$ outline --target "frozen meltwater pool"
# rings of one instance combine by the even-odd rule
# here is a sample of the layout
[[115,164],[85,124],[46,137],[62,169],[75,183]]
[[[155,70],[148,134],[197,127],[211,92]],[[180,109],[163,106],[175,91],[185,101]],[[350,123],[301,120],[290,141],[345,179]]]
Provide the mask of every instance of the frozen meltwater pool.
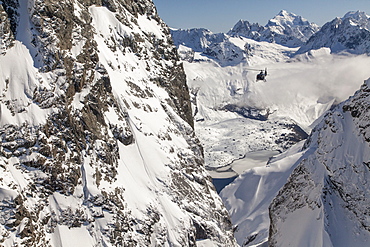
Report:
[[208,170],[213,180],[213,183],[218,193],[226,186],[232,182],[233,182],[236,177],[243,173],[247,170],[257,167],[266,166],[270,158],[280,153],[279,151],[271,151],[263,150],[261,151],[256,151],[248,153],[242,158],[234,161],[226,166],[210,170]]

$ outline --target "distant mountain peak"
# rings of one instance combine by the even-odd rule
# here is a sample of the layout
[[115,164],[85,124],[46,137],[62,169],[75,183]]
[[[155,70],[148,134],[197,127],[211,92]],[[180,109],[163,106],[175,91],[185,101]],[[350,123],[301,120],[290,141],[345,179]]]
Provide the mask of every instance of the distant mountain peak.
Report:
[[289,12],[285,10],[281,10],[273,19],[279,17],[290,18],[294,17],[293,18],[301,17],[301,16],[294,14],[296,13]]
[[358,11],[350,11],[341,18],[338,17],[327,23],[314,35],[309,39],[307,43],[300,48],[297,53],[301,53],[326,47],[330,48],[332,53],[347,52],[357,54],[363,54],[365,53],[370,54],[370,16],[364,12]]
[[243,20],[239,20],[235,25],[228,33],[231,36],[241,36],[252,39],[258,41],[266,41],[271,43],[275,43],[290,47],[296,47],[300,46],[310,38],[313,34],[319,30],[319,26],[313,23],[311,23],[306,19],[293,13],[291,13],[285,10],[281,10],[276,16],[269,20],[267,24],[263,27],[256,23],[252,24],[247,21]]
[[285,15],[283,16],[288,15],[292,14],[293,13],[289,13],[289,12],[285,10],[281,10],[278,15]]
[[311,23],[306,19],[301,16],[295,14],[291,12],[289,12],[285,10],[281,10],[274,18],[270,19],[266,27],[271,26],[279,25],[284,26],[288,26],[286,25],[293,26],[300,26],[313,25],[317,25],[313,23]]
[[358,20],[365,19],[369,19],[370,17],[370,16],[365,13],[366,12],[361,11],[357,10],[359,11],[350,11],[345,14],[343,18],[343,19],[350,18]]

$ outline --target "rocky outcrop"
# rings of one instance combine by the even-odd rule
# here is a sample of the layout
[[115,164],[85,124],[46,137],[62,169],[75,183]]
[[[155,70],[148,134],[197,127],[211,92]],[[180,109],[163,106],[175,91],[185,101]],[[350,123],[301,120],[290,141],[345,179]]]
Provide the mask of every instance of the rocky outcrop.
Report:
[[[18,16],[16,11],[15,11],[17,7],[17,2],[5,1],[4,2],[0,7],[0,21],[1,19],[0,26],[0,55],[4,55],[5,53],[7,48],[12,46],[13,45],[15,29],[16,21],[18,20]],[[12,16],[9,19],[8,16]]]
[[158,16],[152,2],[145,0],[137,1],[125,0],[25,1],[1,1],[2,39],[0,59],[2,70],[0,74],[0,153],[1,245],[50,246],[195,246],[198,239],[207,239],[217,245],[234,245],[231,226],[228,215],[216,193],[209,177],[203,167],[203,156],[201,147],[194,133],[189,94],[182,65],[179,61],[167,27]]

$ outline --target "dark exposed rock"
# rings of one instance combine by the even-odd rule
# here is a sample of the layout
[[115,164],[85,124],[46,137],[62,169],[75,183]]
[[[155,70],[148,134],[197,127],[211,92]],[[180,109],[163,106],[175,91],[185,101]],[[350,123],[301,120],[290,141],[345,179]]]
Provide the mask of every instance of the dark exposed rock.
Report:
[[[13,35],[16,35],[17,31],[16,32],[17,25],[19,21],[19,14],[18,12],[19,4],[18,0],[2,0],[1,3],[1,12],[5,11],[8,17],[10,24],[10,30],[12,31]],[[7,32],[7,21],[2,18],[1,21],[5,23],[5,28],[3,31]]]
[[17,11],[16,13],[16,8],[18,5],[18,3],[14,1],[15,2],[9,1],[3,1],[1,5],[0,6],[0,23],[1,29],[0,34],[1,38],[0,49],[0,55],[4,55],[5,51],[14,44],[14,37],[16,29],[16,24],[18,21],[19,17]]
[[232,104],[228,104],[228,105],[223,106],[221,110],[224,110],[237,113],[243,117],[261,121],[265,121],[268,120],[268,117],[270,113],[267,109],[267,111],[249,107],[245,107]]

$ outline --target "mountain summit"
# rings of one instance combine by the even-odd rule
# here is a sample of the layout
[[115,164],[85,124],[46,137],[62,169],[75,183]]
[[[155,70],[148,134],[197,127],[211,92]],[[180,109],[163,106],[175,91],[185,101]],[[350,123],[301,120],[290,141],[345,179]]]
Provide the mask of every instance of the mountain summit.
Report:
[[282,10],[273,18],[269,20],[267,24],[263,27],[258,24],[251,24],[247,21],[240,20],[228,33],[231,36],[241,36],[253,39],[257,41],[265,41],[279,44],[290,47],[296,47],[300,46],[310,38],[313,34],[319,30],[319,26],[313,23],[311,23],[302,17],[292,13]]

